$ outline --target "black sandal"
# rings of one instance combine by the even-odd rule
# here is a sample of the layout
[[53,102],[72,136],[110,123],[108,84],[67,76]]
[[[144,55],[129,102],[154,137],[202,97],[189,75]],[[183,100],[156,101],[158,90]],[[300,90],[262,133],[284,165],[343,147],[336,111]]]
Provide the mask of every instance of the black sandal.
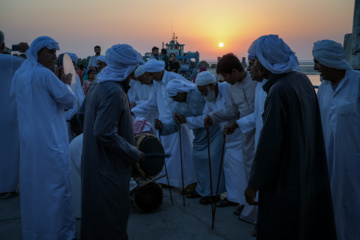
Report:
[[233,213],[234,213],[234,215],[240,216],[245,206],[246,205],[241,204]]
[[229,201],[226,197],[225,199],[221,200],[220,201],[216,203],[217,207],[225,207],[238,205],[238,203],[233,202]]
[[191,192],[187,194],[187,198],[197,198],[202,197],[195,191],[197,190],[195,190],[191,191]]

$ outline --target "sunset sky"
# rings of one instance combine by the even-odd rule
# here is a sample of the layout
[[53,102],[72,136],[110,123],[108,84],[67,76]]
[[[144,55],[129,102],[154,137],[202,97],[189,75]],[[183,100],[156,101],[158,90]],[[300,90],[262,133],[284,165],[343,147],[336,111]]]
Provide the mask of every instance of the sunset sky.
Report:
[[[150,50],[154,45],[161,48],[162,42],[170,42],[173,31],[177,34],[179,43],[185,44],[185,51],[199,51],[201,60],[214,60],[225,53],[232,52],[239,57],[247,56],[247,50],[253,40],[264,34],[277,34],[284,39],[296,53],[300,60],[311,60],[313,42],[327,38],[343,43],[344,34],[352,32],[352,26],[354,7],[354,0],[209,0],[131,0],[127,1],[121,0],[63,0],[59,1],[49,0],[0,0],[0,28],[5,34],[5,40],[7,47],[22,41],[30,43],[37,37],[43,35],[50,36],[60,43],[60,52],[68,51],[76,53],[79,57],[83,58],[94,54],[93,49],[94,45],[101,45],[104,54],[106,49],[117,43],[127,43],[131,45],[142,54]],[[218,43],[223,42],[225,47],[219,48]]]

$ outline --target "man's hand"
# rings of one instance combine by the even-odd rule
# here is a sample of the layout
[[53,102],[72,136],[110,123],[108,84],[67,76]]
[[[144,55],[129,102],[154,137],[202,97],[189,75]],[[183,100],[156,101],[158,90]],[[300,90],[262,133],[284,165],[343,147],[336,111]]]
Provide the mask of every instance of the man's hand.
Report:
[[208,128],[208,127],[213,125],[213,122],[210,116],[208,115],[207,115],[204,120],[204,127],[207,128]]
[[131,104],[130,102],[130,109],[131,109],[136,106],[136,102],[132,102]]
[[237,125],[236,121],[232,123],[231,123],[224,127],[223,134],[228,135],[230,135],[234,133],[237,128],[239,128],[238,123]]
[[139,162],[143,162],[146,158],[143,152],[139,151],[140,155],[140,157]]
[[259,205],[259,203],[254,200],[256,196],[257,190],[254,189],[250,186],[248,186],[245,190],[244,195],[245,193],[246,200],[249,205]]
[[160,130],[162,130],[163,126],[162,122],[158,119],[155,119],[154,126],[155,124],[155,129]]
[[185,122],[187,122],[186,118],[182,115],[178,113],[174,113],[174,117],[177,124],[187,123]]
[[18,44],[20,48],[20,51],[19,52],[25,53],[27,49],[28,51],[29,47],[28,43],[24,42],[22,42]]

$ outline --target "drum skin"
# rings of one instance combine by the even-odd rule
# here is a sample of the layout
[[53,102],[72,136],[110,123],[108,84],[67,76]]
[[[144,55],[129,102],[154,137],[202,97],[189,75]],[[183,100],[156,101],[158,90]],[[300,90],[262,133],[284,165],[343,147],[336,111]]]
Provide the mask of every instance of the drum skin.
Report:
[[163,193],[161,188],[159,184],[153,182],[141,187],[138,187],[131,193],[134,207],[139,211],[143,213],[150,213],[156,211],[161,205],[163,201]]
[[[152,157],[146,159],[140,163],[135,163],[134,171],[133,175],[138,175],[137,172],[141,174],[145,179],[151,179],[157,176],[162,170],[165,163],[165,157]],[[136,147],[145,154],[149,154],[153,153],[160,154],[164,154],[165,152],[163,147],[161,143],[156,136],[148,133],[141,133],[135,137]]]

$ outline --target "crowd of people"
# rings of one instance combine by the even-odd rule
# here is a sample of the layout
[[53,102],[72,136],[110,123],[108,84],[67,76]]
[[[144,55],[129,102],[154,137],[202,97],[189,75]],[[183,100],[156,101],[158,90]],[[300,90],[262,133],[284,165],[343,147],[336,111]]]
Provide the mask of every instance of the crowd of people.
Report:
[[[0,170],[0,199],[15,196],[20,190],[21,218],[23,239],[75,239],[75,218],[81,218],[81,239],[128,239],[127,230],[130,211],[130,182],[134,163],[146,161],[145,154],[136,147],[132,122],[135,117],[141,117],[151,124],[169,156],[165,160],[167,177],[156,181],[166,187],[187,187],[181,192],[189,198],[198,198],[202,205],[214,204],[218,207],[234,206],[234,212],[239,218],[256,226],[253,233],[259,239],[326,239],[353,240],[359,238],[360,198],[360,72],[353,69],[345,59],[343,45],[331,40],[321,40],[313,44],[314,69],[320,72],[322,83],[316,93],[308,77],[299,71],[299,61],[291,49],[278,35],[264,35],[255,40],[248,49],[249,66],[245,70],[237,57],[231,53],[222,56],[217,65],[216,72],[225,81],[217,81],[215,75],[205,70],[199,73],[193,83],[178,74],[180,66],[174,63],[176,57],[161,50],[162,57],[158,59],[159,49],[154,46],[152,57],[145,63],[139,53],[129,44],[115,44],[102,55],[100,46],[96,46],[87,68],[77,66],[77,54],[67,52],[77,70],[75,85],[61,65],[55,67],[59,45],[54,39],[44,36],[36,38],[29,46],[22,44],[27,59],[4,54],[0,54],[0,77],[2,81],[0,108],[4,115],[1,119]],[[5,46],[4,34],[0,31],[0,53]],[[78,124],[78,132],[73,129]]]

